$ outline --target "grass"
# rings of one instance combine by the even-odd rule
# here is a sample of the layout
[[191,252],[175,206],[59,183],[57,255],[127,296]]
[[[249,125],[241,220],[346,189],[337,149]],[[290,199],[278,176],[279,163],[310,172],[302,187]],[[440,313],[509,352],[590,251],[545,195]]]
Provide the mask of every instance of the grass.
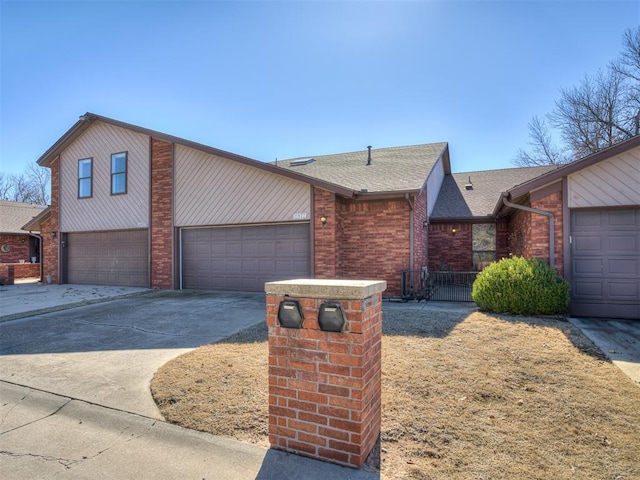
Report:
[[[391,479],[640,479],[640,389],[601,354],[575,327],[563,320],[449,312],[389,310],[383,319],[381,477]],[[204,346],[169,362],[157,372],[152,382],[152,393],[165,419],[186,427],[267,446],[267,407],[268,399],[266,326],[259,324],[219,343]]]

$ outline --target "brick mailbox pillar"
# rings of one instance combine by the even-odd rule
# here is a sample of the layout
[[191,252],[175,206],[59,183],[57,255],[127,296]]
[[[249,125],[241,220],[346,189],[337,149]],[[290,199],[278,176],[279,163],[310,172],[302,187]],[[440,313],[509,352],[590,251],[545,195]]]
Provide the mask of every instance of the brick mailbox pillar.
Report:
[[[382,293],[386,287],[386,281],[313,280],[309,279],[266,283],[269,356],[269,442],[274,448],[360,469],[377,440],[381,425],[381,379]],[[324,302],[331,302],[333,314],[337,302],[343,311],[345,321],[341,331],[322,331],[318,319],[318,313]],[[304,319],[301,328],[284,328],[279,321],[280,303],[293,301],[299,302]]]

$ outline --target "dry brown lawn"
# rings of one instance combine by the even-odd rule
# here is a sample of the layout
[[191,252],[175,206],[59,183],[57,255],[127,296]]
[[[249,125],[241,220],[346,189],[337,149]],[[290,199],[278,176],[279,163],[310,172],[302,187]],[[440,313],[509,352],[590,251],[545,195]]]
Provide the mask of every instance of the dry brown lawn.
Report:
[[[575,327],[563,320],[428,311],[389,310],[384,314],[381,478],[398,479],[640,479],[640,389],[605,358]],[[267,333],[265,325],[257,325],[219,343],[203,346],[168,363],[157,372],[151,386],[155,400],[166,420],[191,428],[267,446]]]

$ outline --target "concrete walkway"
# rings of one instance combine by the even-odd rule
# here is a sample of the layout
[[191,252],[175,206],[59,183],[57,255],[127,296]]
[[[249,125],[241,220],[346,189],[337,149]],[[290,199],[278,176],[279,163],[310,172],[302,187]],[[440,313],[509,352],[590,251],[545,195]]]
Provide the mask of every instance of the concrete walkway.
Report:
[[570,318],[569,321],[578,328],[619,368],[640,387],[640,320],[622,320],[591,318]]

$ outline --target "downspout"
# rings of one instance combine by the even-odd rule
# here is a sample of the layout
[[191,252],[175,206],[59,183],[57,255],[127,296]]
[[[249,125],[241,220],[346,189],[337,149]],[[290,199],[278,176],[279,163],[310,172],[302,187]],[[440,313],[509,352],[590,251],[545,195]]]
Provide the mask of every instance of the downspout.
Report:
[[555,267],[555,247],[554,240],[555,236],[554,227],[554,215],[550,212],[521,205],[513,203],[507,200],[507,194],[502,192],[502,200],[505,205],[512,208],[525,211],[536,214],[547,216],[549,219],[549,262],[550,266]]
[[413,270],[414,252],[414,207],[411,202],[410,195],[406,192],[405,197],[406,202],[409,206],[410,212],[410,255],[409,270]]

